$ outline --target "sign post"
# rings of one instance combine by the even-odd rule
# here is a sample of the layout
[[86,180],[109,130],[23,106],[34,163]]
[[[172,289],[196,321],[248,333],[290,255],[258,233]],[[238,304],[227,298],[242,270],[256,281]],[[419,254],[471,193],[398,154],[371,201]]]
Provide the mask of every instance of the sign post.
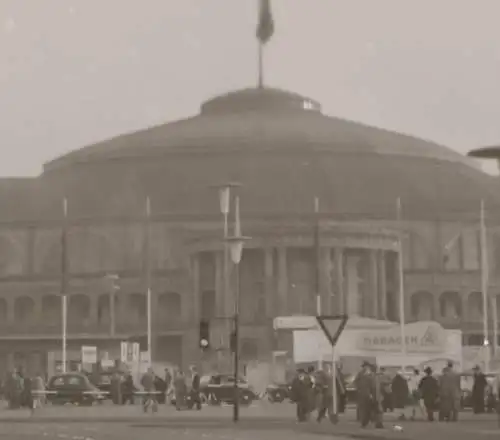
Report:
[[82,365],[91,364],[96,364],[97,362],[97,347],[93,346],[82,346],[81,349],[81,361]]
[[338,412],[337,389],[337,370],[336,363],[335,346],[348,321],[347,315],[318,315],[316,319],[321,329],[330,343],[332,348],[332,411],[330,415],[330,421],[335,424],[338,423]]

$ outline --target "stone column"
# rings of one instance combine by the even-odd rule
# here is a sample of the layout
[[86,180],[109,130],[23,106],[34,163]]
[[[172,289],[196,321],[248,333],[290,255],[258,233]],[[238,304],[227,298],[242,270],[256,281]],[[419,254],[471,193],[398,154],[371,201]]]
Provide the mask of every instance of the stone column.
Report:
[[273,253],[274,249],[272,248],[265,248],[264,251],[264,286],[266,298],[266,308],[267,316],[273,317],[277,315],[278,311],[279,310],[275,310],[274,304],[275,304],[276,295],[274,283]]
[[378,256],[378,298],[378,318],[383,320],[387,319],[387,299],[386,260],[386,255],[385,251],[381,250]]
[[378,250],[369,250],[369,260],[368,281],[366,286],[365,293],[368,295],[370,307],[369,314],[372,318],[378,319],[379,313],[379,294],[378,271],[377,263],[378,255]]
[[288,311],[288,291],[289,283],[288,279],[287,254],[287,250],[285,246],[280,246],[278,249],[278,298],[277,305],[278,303],[278,310],[276,311],[278,315],[287,315]]
[[[91,294],[89,295],[88,295],[90,303],[89,317],[90,325],[93,326],[97,326],[98,324],[98,305],[99,295],[97,294]],[[117,308],[115,315],[115,322],[117,325],[120,321],[121,315],[118,310]],[[120,304],[120,300],[118,300],[118,304]]]
[[331,275],[332,269],[331,248],[327,247],[322,249],[321,256],[321,269],[322,267],[321,279],[322,307],[322,314],[334,314],[334,306],[333,304]]
[[[222,252],[214,252],[215,266],[215,286],[216,308],[215,306],[217,316],[224,316],[226,308],[226,300],[224,293],[224,262],[223,260],[224,256]],[[229,297],[228,292],[226,292],[228,298]]]
[[11,297],[10,297],[6,299],[7,305],[7,325],[11,325],[15,323],[15,298]]
[[38,324],[42,324],[43,323],[42,310],[42,297],[39,295],[37,295],[33,297],[34,305],[34,322]]
[[336,298],[335,305],[336,308],[335,312],[340,314],[341,313],[347,313],[346,304],[346,296],[344,286],[345,286],[344,279],[344,252],[342,248],[338,247],[334,249],[334,271],[333,269],[335,286],[334,289]]
[[347,313],[349,316],[356,315],[360,315],[359,287],[359,277],[358,270],[359,256],[349,255],[346,259],[346,272],[347,294],[346,301],[347,309]]
[[199,254],[192,255],[191,278],[192,291],[191,300],[191,309],[188,315],[198,323],[200,316],[200,302],[201,298],[200,285],[200,267]]

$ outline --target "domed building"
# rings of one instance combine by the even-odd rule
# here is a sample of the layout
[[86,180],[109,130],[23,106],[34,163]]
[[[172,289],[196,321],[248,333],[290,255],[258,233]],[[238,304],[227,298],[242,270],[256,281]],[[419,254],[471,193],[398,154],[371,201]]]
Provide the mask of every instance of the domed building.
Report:
[[[290,92],[269,88],[237,90],[204,102],[197,116],[124,135],[75,151],[47,163],[41,176],[31,179],[4,179],[0,181],[1,216],[0,313],[0,358],[4,368],[18,364],[30,369],[46,369],[48,353],[57,353],[61,346],[61,232],[63,225],[62,199],[67,198],[68,314],[68,351],[77,353],[81,345],[94,345],[112,357],[118,356],[120,340],[138,340],[145,351],[147,326],[147,266],[151,267],[152,359],[187,366],[203,357],[198,345],[200,318],[211,319],[213,329],[231,310],[233,288],[224,290],[223,221],[215,185],[230,181],[242,184],[230,193],[240,197],[243,234],[249,236],[240,266],[241,360],[270,359],[274,346],[272,322],[275,316],[316,313],[314,226],[318,219],[320,230],[319,284],[324,314],[343,313],[398,322],[398,238],[402,235],[404,256],[405,318],[407,322],[435,320],[446,328],[461,328],[465,344],[482,344],[482,305],[478,229],[480,199],[486,203],[488,226],[494,226],[500,203],[497,183],[461,155],[445,147],[419,139],[324,115],[317,101]],[[491,306],[499,308],[499,235],[494,227],[488,227]],[[150,259],[145,234],[147,197],[150,201]],[[114,291],[106,277],[116,273],[120,290]],[[319,198],[319,216],[314,213],[314,198]],[[402,208],[397,216],[397,200]]]

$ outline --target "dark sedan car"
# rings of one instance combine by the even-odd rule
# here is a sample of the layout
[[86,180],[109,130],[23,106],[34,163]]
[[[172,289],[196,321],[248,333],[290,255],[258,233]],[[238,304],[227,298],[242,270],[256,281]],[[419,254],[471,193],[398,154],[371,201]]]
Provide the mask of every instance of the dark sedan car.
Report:
[[270,384],[266,389],[267,397],[268,395],[268,400],[272,403],[281,403],[290,398],[291,392],[291,384]]
[[[234,401],[234,375],[216,374],[215,375],[203,376],[200,381],[200,390],[202,395],[205,400],[212,404],[218,404],[223,403],[232,404]],[[253,401],[258,399],[258,397],[253,391],[247,382],[243,378],[238,378],[238,385],[240,404],[245,405],[250,405]]]
[[101,401],[106,397],[96,386],[92,385],[88,378],[85,374],[77,373],[62,373],[51,377],[47,385],[47,400],[55,405],[62,405],[68,403],[86,406],[90,406],[95,402]]

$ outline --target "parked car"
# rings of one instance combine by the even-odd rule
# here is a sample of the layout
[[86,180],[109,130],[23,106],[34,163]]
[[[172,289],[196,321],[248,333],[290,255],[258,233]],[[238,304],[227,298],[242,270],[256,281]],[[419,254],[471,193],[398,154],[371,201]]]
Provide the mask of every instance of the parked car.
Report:
[[[200,390],[203,398],[210,403],[215,404],[225,403],[232,404],[234,401],[234,375],[218,374],[214,375],[204,376],[200,379]],[[250,405],[253,401],[258,399],[258,397],[244,379],[240,377],[238,380],[238,385],[240,404],[245,405]]]
[[267,396],[269,401],[273,403],[281,403],[286,400],[290,398],[291,385],[287,384],[270,384],[266,389]]
[[61,373],[53,376],[49,379],[47,386],[47,400],[54,405],[62,405],[68,403],[85,406],[89,406],[105,399],[105,394],[97,387],[91,383],[86,375],[81,373]]
[[[473,374],[469,373],[461,373],[461,389],[462,393],[461,400],[461,407],[465,409],[466,408],[472,408],[472,390],[474,379]],[[492,387],[495,377],[495,373],[486,373],[485,375],[488,383],[487,387],[485,391],[485,408],[487,412],[494,412],[496,404]]]

